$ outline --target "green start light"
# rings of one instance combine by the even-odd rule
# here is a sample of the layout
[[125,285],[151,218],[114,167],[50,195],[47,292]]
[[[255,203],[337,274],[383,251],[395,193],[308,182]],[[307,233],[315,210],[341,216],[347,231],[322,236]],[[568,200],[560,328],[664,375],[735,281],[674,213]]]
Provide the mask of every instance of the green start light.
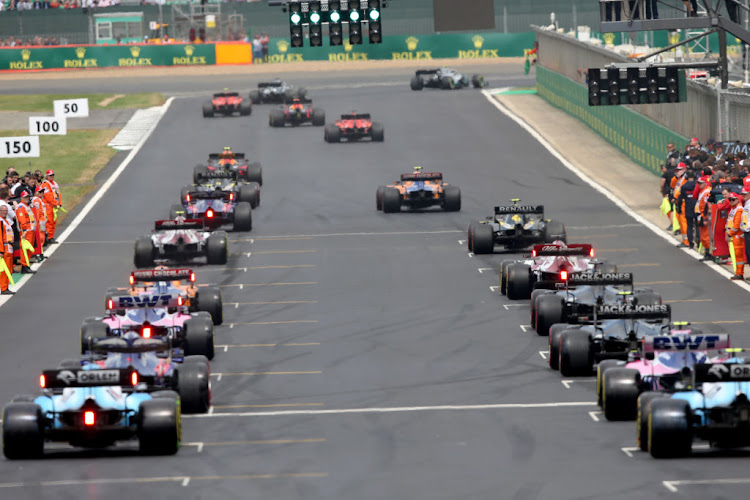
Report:
[[339,12],[333,11],[335,12],[331,12],[329,18],[330,18],[330,22],[337,23],[340,21],[341,17]]
[[291,14],[290,19],[293,24],[299,24],[301,21],[301,17],[299,13],[294,12],[294,13]]
[[317,12],[314,12],[310,14],[310,21],[315,24],[319,23],[321,19],[321,15]]
[[357,10],[353,10],[349,12],[349,17],[351,21],[355,22],[359,21],[360,17],[360,15],[358,11]]
[[370,19],[374,21],[378,20],[380,16],[380,12],[377,10],[371,10],[369,13],[369,15]]

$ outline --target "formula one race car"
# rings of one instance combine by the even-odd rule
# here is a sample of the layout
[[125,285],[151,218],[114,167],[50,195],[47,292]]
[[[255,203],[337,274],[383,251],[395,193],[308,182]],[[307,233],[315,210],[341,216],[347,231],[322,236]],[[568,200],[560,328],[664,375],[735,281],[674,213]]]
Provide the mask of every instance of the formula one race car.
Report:
[[272,110],[269,114],[269,125],[272,127],[285,127],[287,124],[291,126],[298,126],[306,123],[310,123],[314,126],[323,126],[325,123],[325,112],[320,109],[315,109],[312,104],[312,99],[303,98],[305,99],[296,98],[289,102],[284,102],[283,106],[278,109]]
[[2,413],[3,453],[9,459],[27,459],[43,457],[45,441],[66,442],[75,447],[101,448],[113,445],[117,441],[137,439],[141,453],[155,455],[172,455],[178,451],[181,439],[181,412],[179,395],[172,391],[147,392],[139,382],[138,373],[134,368],[116,369],[103,369],[94,363],[79,369],[67,368],[43,371],[39,379],[43,393],[39,396],[18,396],[5,406]]
[[399,180],[390,185],[378,187],[376,193],[376,208],[386,213],[400,212],[402,206],[412,209],[422,209],[434,206],[439,206],[446,211],[459,211],[461,207],[461,193],[458,187],[443,183],[443,174],[439,172],[422,172],[422,167],[416,166],[413,173],[402,174]]
[[252,101],[246,101],[236,92],[225,92],[215,93],[211,101],[208,101],[203,104],[203,117],[212,117],[216,114],[227,116],[237,113],[241,116],[247,116],[251,114],[252,110]]
[[544,205],[528,206],[517,205],[520,199],[511,199],[512,206],[494,207],[494,215],[486,217],[486,220],[473,222],[469,225],[467,241],[469,251],[475,254],[493,253],[495,245],[502,245],[511,250],[527,247],[532,244],[543,243],[551,243],[557,240],[567,242],[566,228],[561,222],[544,219]]
[[[201,172],[199,175],[200,182],[190,186],[186,186],[181,189],[181,200],[185,203],[190,192],[197,191],[210,193],[218,191],[233,194],[233,200],[240,202],[249,202],[252,209],[254,209],[260,204],[260,185],[256,182],[247,182],[241,181],[239,173],[235,171],[218,170]],[[176,212],[172,216],[176,216]]]
[[[750,403],[747,396],[750,391],[750,366],[743,349],[731,349],[739,352],[733,357],[721,362],[695,364],[690,371],[691,379],[684,390],[670,394],[658,392],[653,396],[649,404],[641,407],[646,415],[647,431],[642,436],[648,440],[647,449],[654,458],[667,458],[687,456],[691,453],[693,440],[707,441],[714,448],[733,448],[750,446]],[[652,393],[643,393],[642,399]]]
[[350,142],[369,138],[374,142],[382,142],[384,139],[384,128],[382,123],[372,121],[370,114],[354,113],[341,115],[341,119],[332,124],[325,125],[324,140],[327,142],[340,142],[343,138]]
[[539,244],[534,246],[530,257],[522,260],[505,260],[500,263],[500,292],[512,300],[529,299],[534,289],[553,289],[564,282],[570,274],[596,270],[602,263],[594,258],[595,254],[591,244],[566,244],[562,241],[556,241],[549,244]]
[[209,285],[196,285],[196,273],[186,268],[168,268],[161,266],[154,269],[138,270],[132,271],[129,277],[130,288],[112,288],[108,290],[105,299],[105,308],[112,296],[122,295],[123,291],[127,291],[131,296],[152,295],[163,292],[168,294],[181,295],[185,297],[185,304],[190,312],[204,311],[210,313],[214,326],[223,323],[223,310],[222,297],[219,288]]
[[296,89],[291,85],[284,82],[279,79],[276,79],[269,82],[262,82],[258,84],[258,90],[251,90],[249,96],[254,104],[279,103],[283,103],[286,101],[292,101],[295,97],[303,99],[307,98],[307,90],[303,88]]
[[708,362],[710,350],[723,350],[730,347],[728,334],[704,334],[700,330],[691,328],[685,323],[674,323],[660,335],[643,337],[638,350],[630,352],[627,360],[604,359],[597,366],[597,403],[602,407],[605,418],[611,421],[636,420],[638,413],[638,399],[640,394],[649,391],[673,392],[685,388],[685,375],[695,364]]
[[450,89],[459,89],[471,85],[475,88],[483,88],[486,84],[483,76],[476,74],[472,75],[471,80],[466,76],[455,70],[443,67],[440,68],[427,70],[417,70],[415,76],[412,77],[410,84],[412,90],[421,90],[425,87],[429,88]]
[[200,184],[206,179],[210,178],[208,174],[214,172],[236,172],[239,176],[239,180],[243,180],[247,182],[256,182],[260,185],[263,185],[262,168],[259,162],[248,163],[245,153],[236,153],[232,151],[230,147],[225,147],[222,153],[210,153],[207,164],[200,164],[193,168],[193,183]]
[[135,243],[134,262],[137,268],[153,267],[155,260],[166,260],[183,262],[187,260],[205,256],[209,265],[221,265],[226,264],[228,257],[227,233],[220,231],[212,233],[206,230],[203,219],[186,219],[181,216],[173,220],[159,220],[155,222],[155,228],[152,235],[138,238]]
[[214,337],[213,322],[209,313],[203,311],[190,313],[185,305],[186,301],[184,296],[167,293],[166,286],[159,293],[138,295],[134,296],[129,295],[109,296],[104,316],[85,318],[80,331],[81,354],[92,351],[92,343],[102,338],[115,336],[120,337],[131,331],[135,331],[145,338],[164,338],[170,341],[172,346],[182,349],[185,355],[202,355],[211,360],[214,356]]
[[208,230],[214,230],[224,225],[231,224],[234,231],[250,231],[252,227],[252,213],[251,204],[245,201],[239,202],[232,191],[223,191],[220,186],[211,191],[195,190],[188,191],[182,199],[182,205],[173,205],[170,209],[170,220],[182,216],[192,219],[201,219]]

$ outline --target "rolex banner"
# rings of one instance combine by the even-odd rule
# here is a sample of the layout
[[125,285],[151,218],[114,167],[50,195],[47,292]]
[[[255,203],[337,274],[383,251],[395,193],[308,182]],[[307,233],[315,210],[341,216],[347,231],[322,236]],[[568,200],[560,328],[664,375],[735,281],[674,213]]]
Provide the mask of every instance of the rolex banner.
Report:
[[216,61],[214,46],[210,44],[176,44],[172,45],[147,45],[83,46],[8,48],[0,49],[0,71],[19,70],[70,69],[79,68],[114,67],[173,66],[194,65],[213,65]]
[[368,44],[365,30],[363,44],[351,46],[346,37],[342,46],[328,46],[328,39],[324,37],[324,45],[320,47],[309,47],[309,40],[305,40],[305,46],[301,48],[292,48],[288,39],[271,39],[269,47],[269,62],[292,62],[314,60],[340,61],[383,60],[427,60],[441,58],[476,59],[491,59],[503,57],[524,57],[524,49],[533,48],[535,37],[534,32],[515,33],[443,34],[400,36],[384,36],[382,44]]

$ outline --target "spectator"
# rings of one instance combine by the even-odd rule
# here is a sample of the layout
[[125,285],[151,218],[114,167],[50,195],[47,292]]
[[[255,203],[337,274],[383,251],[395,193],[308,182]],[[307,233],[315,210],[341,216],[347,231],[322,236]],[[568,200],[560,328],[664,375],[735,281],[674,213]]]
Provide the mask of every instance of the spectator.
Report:
[[12,295],[15,293],[9,289],[10,279],[12,279],[13,265],[13,249],[14,235],[8,218],[9,212],[8,205],[0,205],[0,259],[2,259],[2,263],[0,263],[0,294],[5,295]]
[[696,187],[696,175],[695,170],[687,170],[686,177],[687,180],[681,189],[679,199],[676,200],[676,206],[684,210],[687,232],[686,231],[687,243],[683,241],[676,246],[681,247],[687,247],[691,249],[694,248],[696,220],[694,191]]
[[721,143],[716,143],[714,146],[714,155],[717,161],[719,160],[723,160],[725,155],[724,152],[723,144]]
[[268,63],[269,46],[270,40],[266,33],[261,33],[260,41],[261,43],[261,47],[263,62]]
[[262,62],[262,46],[259,35],[256,34],[252,42],[253,61]]

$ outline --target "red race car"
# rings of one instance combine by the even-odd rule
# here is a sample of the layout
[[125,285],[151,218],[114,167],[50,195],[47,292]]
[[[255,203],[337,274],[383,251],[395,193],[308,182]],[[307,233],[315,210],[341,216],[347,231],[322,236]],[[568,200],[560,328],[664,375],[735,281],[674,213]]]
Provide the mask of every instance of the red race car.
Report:
[[374,142],[382,142],[384,139],[384,127],[382,123],[378,122],[372,122],[370,113],[360,114],[353,112],[349,114],[343,114],[340,119],[333,124],[329,124],[325,126],[324,135],[325,142],[340,142],[343,138],[350,142],[369,138]]
[[252,101],[243,99],[237,92],[229,92],[225,90],[225,92],[215,93],[211,101],[208,101],[203,104],[203,117],[212,117],[216,114],[228,116],[238,112],[240,116],[247,116],[251,114],[252,110]]
[[288,124],[292,126],[297,126],[306,123],[310,123],[314,126],[323,126],[325,123],[325,113],[323,110],[314,108],[311,99],[305,98],[295,98],[290,102],[285,102],[281,108],[272,110],[269,114],[269,125],[272,127],[284,127]]

